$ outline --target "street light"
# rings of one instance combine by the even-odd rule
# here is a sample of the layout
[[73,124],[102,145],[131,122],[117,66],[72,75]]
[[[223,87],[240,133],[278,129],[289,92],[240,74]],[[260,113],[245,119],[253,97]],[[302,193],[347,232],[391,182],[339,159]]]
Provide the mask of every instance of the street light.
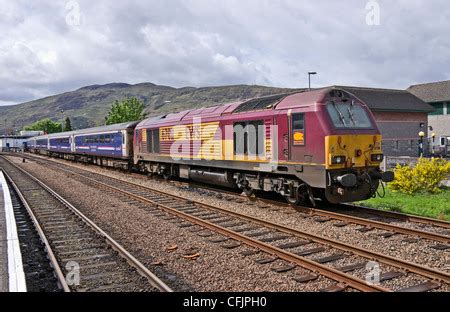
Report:
[[317,75],[317,72],[308,72],[309,86],[309,91],[311,91],[311,75]]
[[425,132],[421,131],[419,133],[419,157],[422,158],[424,153],[424,144],[423,144],[424,142]]
[[[435,141],[436,137],[436,133],[432,132],[431,136],[432,140],[431,149],[431,153],[434,157]],[[432,129],[431,126],[430,128]]]
[[61,110],[62,117],[61,128],[61,132],[64,132],[64,110]]

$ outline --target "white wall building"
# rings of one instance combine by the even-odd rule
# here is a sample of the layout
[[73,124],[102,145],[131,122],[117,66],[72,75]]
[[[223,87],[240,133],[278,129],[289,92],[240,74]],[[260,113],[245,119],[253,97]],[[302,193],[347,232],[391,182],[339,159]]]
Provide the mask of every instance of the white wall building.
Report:
[[14,150],[23,149],[24,145],[24,143],[32,136],[0,136],[0,151],[6,152],[7,151]]

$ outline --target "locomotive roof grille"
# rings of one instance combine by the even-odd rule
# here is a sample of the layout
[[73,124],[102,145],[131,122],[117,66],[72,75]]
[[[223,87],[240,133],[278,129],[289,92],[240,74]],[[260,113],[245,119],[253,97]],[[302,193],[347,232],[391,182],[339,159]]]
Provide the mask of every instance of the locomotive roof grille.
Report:
[[[253,99],[252,99],[241,104],[232,112],[234,113],[238,113],[259,110],[271,109],[273,108],[282,100],[287,96],[292,94],[294,93],[284,93],[286,94],[281,94],[270,96]],[[299,92],[294,92],[297,93]]]

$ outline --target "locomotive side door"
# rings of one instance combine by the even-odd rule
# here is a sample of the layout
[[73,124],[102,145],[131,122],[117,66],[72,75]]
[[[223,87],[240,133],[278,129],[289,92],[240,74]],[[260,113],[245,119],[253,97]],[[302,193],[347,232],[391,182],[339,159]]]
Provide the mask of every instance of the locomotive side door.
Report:
[[287,117],[288,119],[289,130],[288,147],[289,145],[288,152],[289,155],[288,160],[291,162],[301,162],[308,161],[308,159],[305,159],[306,149],[306,143],[305,120],[305,113],[295,113],[289,112]]

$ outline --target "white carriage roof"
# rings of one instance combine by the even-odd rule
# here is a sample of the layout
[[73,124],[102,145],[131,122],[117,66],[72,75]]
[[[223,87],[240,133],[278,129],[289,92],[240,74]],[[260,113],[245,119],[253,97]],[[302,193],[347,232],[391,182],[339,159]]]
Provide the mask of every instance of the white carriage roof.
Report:
[[134,128],[139,122],[140,121],[132,121],[134,122],[130,122],[118,124],[103,126],[92,128],[83,129],[74,131],[57,133],[46,135],[35,137],[32,139],[41,140],[39,139],[56,138],[60,138],[67,137],[71,135],[87,134],[94,133],[100,133],[112,131],[116,131],[125,130],[130,128]]

